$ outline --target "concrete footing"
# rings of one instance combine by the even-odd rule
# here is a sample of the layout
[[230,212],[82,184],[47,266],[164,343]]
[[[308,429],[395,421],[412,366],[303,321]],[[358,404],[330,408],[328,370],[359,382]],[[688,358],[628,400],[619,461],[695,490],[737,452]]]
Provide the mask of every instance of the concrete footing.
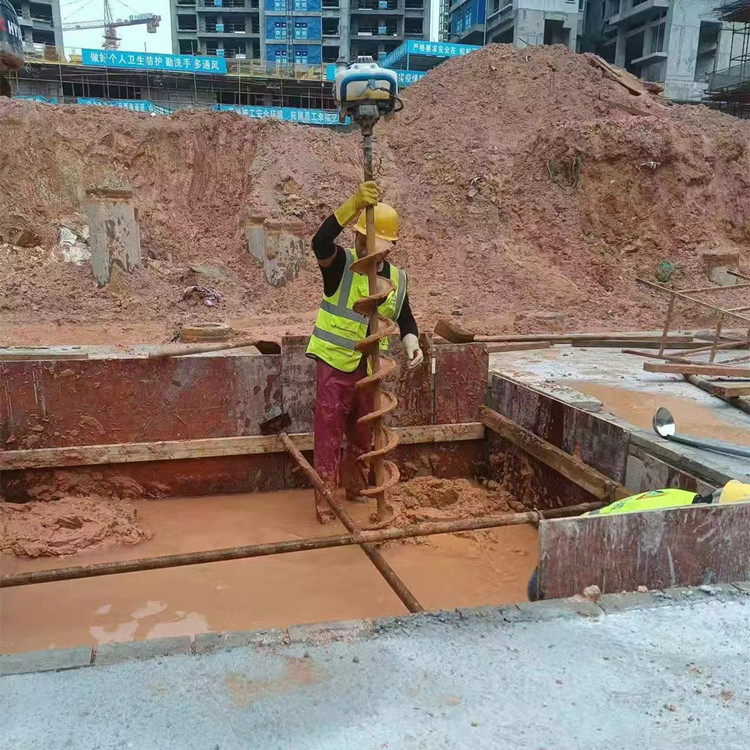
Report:
[[103,286],[108,283],[115,265],[129,273],[141,265],[141,251],[137,212],[132,203],[132,194],[129,190],[96,188],[87,191],[85,208],[88,215],[93,272],[98,285]]
[[273,286],[282,286],[296,278],[305,263],[305,241],[302,236],[304,228],[301,222],[273,220],[255,216],[250,219],[246,227],[246,238],[249,252],[263,269],[267,282]]

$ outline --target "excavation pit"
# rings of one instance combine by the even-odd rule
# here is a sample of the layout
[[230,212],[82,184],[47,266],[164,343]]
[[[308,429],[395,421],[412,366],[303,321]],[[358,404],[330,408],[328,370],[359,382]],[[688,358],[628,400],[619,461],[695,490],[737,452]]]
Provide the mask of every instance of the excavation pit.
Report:
[[[259,423],[275,405],[290,413],[293,443],[311,459],[315,366],[304,355],[305,338],[284,337],[279,355],[242,350],[162,359],[148,358],[148,348],[116,358],[93,347],[77,350],[77,359],[19,359],[0,363],[4,380],[0,493],[13,504],[80,494],[133,506],[142,537],[112,545],[93,534],[94,544],[71,556],[2,556],[1,651],[12,652],[223,631],[283,628],[293,624],[405,614],[406,607],[362,551],[339,523],[323,527],[314,519],[312,491],[277,437],[260,435]],[[736,571],[746,563],[739,534],[749,523],[743,508],[687,509],[676,525],[670,511],[643,515],[658,518],[672,557],[642,546],[649,529],[617,528],[623,539],[615,554],[602,542],[619,522],[606,517],[552,520],[555,511],[585,504],[591,508],[643,489],[644,476],[625,478],[634,461],[663,465],[671,483],[701,492],[721,479],[710,466],[685,468],[677,458],[626,425],[501,373],[488,373],[488,356],[483,344],[445,345],[423,336],[426,365],[412,374],[401,363],[400,376],[389,385],[400,401],[392,420],[402,440],[394,455],[404,480],[393,496],[394,517],[389,527],[401,531],[421,525],[500,516],[513,525],[395,540],[378,546],[388,564],[425,610],[524,602],[530,574],[538,563],[543,597],[572,596],[594,582],[604,591],[701,583],[719,548],[725,562],[712,582],[743,579]],[[69,579],[30,583],[28,573],[100,565],[204,551],[312,539],[303,551]],[[709,523],[721,528],[722,536],[679,554],[679,528]],[[341,501],[362,530],[373,526],[372,506]],[[89,523],[67,508],[62,520],[63,536],[73,537]],[[321,537],[338,537],[343,547],[313,548]]]

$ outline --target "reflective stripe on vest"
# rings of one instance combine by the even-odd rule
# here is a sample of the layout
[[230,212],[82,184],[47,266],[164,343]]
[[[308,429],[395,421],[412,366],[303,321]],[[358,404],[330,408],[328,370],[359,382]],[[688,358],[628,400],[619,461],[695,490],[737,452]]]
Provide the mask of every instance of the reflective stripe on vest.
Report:
[[400,315],[406,293],[407,286],[406,279],[406,275],[404,271],[398,269],[398,276],[395,311],[394,316],[395,321]]
[[[355,371],[361,359],[361,355],[356,349],[356,344],[367,336],[369,318],[354,311],[353,307],[356,302],[369,295],[368,278],[351,270],[351,266],[358,258],[355,251],[346,248],[345,268],[338,289],[331,295],[322,299],[315,326],[307,348],[307,354],[318,357],[337,369],[347,372]],[[406,297],[407,285],[407,274],[390,264],[390,280],[395,288],[378,307],[379,314],[395,321],[400,314]],[[380,342],[381,349],[388,349],[388,343],[386,338]]]
[[344,337],[320,328],[316,326],[313,331],[313,335],[320,339],[336,346],[339,346],[347,349],[356,350],[356,341]]

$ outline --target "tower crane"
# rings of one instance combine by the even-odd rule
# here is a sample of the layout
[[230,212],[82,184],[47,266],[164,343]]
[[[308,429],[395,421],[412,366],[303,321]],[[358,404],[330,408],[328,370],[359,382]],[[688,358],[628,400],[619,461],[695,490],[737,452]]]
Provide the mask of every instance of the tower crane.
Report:
[[155,33],[161,20],[161,16],[149,13],[131,15],[123,19],[114,19],[109,0],[104,0],[103,6],[104,10],[104,18],[98,20],[78,22],[68,22],[62,24],[62,29],[71,31],[100,28],[104,28],[104,34],[103,45],[104,49],[115,49],[119,47],[120,39],[117,35],[117,28],[145,24],[148,33]]

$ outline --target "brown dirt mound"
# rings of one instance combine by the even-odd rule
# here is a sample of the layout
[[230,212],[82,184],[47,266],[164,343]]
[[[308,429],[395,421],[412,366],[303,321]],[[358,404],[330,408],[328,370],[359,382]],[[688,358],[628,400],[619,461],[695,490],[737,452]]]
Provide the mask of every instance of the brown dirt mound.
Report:
[[418,522],[449,521],[502,513],[511,512],[512,497],[502,489],[489,490],[468,479],[443,479],[432,477],[420,477],[398,484],[389,494],[388,499],[394,511],[393,525],[401,527]]
[[[672,106],[654,94],[635,96],[590,64],[590,58],[559,47],[516,48],[497,44],[445,63],[405,92],[406,110],[375,131],[378,171],[386,199],[400,209],[404,231],[393,258],[411,273],[412,306],[423,329],[453,310],[471,318],[483,329],[512,329],[517,312],[562,310],[567,329],[656,327],[665,307],[633,282],[637,274],[653,278],[654,266],[666,259],[678,266],[676,281],[687,285],[701,276],[700,254],[708,249],[738,250],[746,264],[750,252],[750,124],[700,107]],[[39,249],[0,246],[0,322],[164,320],[165,331],[179,321],[305,314],[315,309],[321,281],[311,253],[299,278],[282,288],[269,287],[245,248],[243,228],[251,215],[302,220],[307,235],[354,187],[360,175],[360,136],[269,121],[250,121],[232,113],[181,112],[167,119],[107,108],[59,107],[0,100],[0,236],[22,229],[40,235]],[[110,184],[134,189],[148,266],[132,276],[120,275],[104,289],[95,288],[89,266],[63,263],[54,247],[61,224],[82,228],[82,200],[86,187]],[[219,310],[178,301],[184,288],[203,280],[190,264],[217,265],[221,274],[209,283],[223,296]]]
[[115,546],[136,544],[149,538],[152,534],[139,526],[135,507],[128,501],[107,499],[98,496],[78,497],[67,496],[54,501],[34,501],[23,504],[0,503],[0,554],[12,554],[31,557],[72,555],[81,551]]

